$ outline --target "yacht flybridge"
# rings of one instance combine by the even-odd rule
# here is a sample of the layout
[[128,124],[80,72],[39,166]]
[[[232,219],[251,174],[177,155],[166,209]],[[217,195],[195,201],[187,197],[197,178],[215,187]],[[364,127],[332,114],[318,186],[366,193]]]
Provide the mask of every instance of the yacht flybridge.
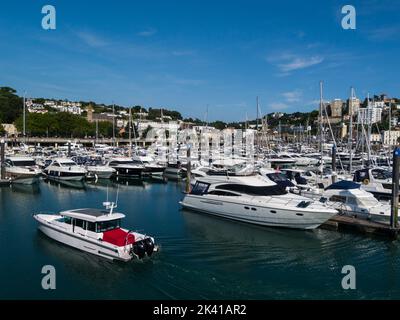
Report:
[[254,176],[228,177],[205,177],[199,178],[190,193],[185,195],[185,198],[180,203],[185,208],[226,218],[259,225],[303,229],[312,229],[316,228],[333,216],[337,214],[337,210],[330,208],[325,204],[294,194],[290,194],[281,186],[266,178],[259,175]]
[[34,214],[33,216],[39,223],[39,230],[52,239],[81,250],[87,252],[109,259],[114,260],[128,261],[135,257],[141,259],[146,256],[150,256],[159,248],[155,245],[154,238],[143,234],[126,229],[121,227],[121,220],[126,216],[122,213],[112,212],[116,207],[113,202],[104,202],[105,209],[93,209],[87,208],[63,211],[58,214]]

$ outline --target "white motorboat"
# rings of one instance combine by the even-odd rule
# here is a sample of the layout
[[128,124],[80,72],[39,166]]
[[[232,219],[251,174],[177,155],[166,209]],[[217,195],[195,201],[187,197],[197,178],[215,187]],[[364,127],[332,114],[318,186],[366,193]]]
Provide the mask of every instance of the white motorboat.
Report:
[[89,177],[93,177],[97,179],[108,179],[112,177],[112,175],[116,173],[115,169],[109,166],[103,165],[101,161],[97,160],[92,160],[94,161],[91,161],[85,165],[85,169],[87,170],[87,176]]
[[379,200],[390,200],[392,192],[392,173],[386,169],[377,167],[378,168],[368,168],[355,171],[353,181],[362,183],[361,188],[366,191],[370,192]]
[[167,167],[157,163],[153,158],[149,156],[135,155],[133,158],[134,162],[144,166],[144,173],[148,174],[152,176],[161,176],[163,175],[166,168]]
[[66,158],[56,158],[52,160],[49,166],[46,167],[43,171],[49,179],[62,180],[71,180],[78,181],[83,180],[87,173],[86,169],[77,165],[73,160]]
[[226,177],[220,176],[199,178],[190,193],[185,195],[184,199],[180,203],[185,208],[226,218],[254,224],[266,226],[283,227],[301,229],[312,229],[316,228],[333,216],[337,214],[337,210],[330,208],[325,204],[297,195],[288,193],[286,189],[269,180],[264,177],[258,176],[252,176],[240,177],[236,176],[232,177]]
[[378,201],[373,194],[362,189],[361,184],[346,180],[342,180],[329,186],[321,191],[316,189],[310,190],[302,190],[300,194],[310,198],[324,202],[329,206],[338,210],[340,214],[345,215],[353,216],[360,218],[376,221],[386,222],[390,221],[391,208],[389,203]]
[[141,177],[145,168],[142,164],[139,164],[128,157],[117,157],[110,159],[110,160],[107,164],[107,166],[115,169],[116,170],[115,174],[117,177],[128,178],[134,178]]
[[180,177],[182,173],[182,165],[180,161],[178,161],[174,163],[172,162],[168,162],[164,172],[167,176],[176,177]]
[[11,179],[13,183],[24,184],[33,184],[39,181],[39,178],[41,174],[41,170],[39,168],[36,164],[34,159],[29,157],[23,156],[14,156],[5,158],[5,166],[6,178]]
[[112,211],[117,207],[111,202],[104,202],[105,209],[90,209],[88,208],[63,211],[57,214],[48,214],[40,213],[32,215],[39,224],[38,228],[46,235],[51,238],[67,245],[89,253],[109,259],[114,260],[128,261],[135,257],[141,259],[146,256],[150,256],[159,249],[154,242],[154,238],[140,233],[121,228],[121,221],[126,215]]

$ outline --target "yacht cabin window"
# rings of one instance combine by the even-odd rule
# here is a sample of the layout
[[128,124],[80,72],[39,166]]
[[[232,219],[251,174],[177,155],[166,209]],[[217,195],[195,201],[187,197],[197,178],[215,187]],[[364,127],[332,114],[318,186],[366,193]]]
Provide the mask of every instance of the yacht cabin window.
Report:
[[31,160],[19,160],[17,161],[12,161],[12,164],[15,166],[25,167],[30,166],[35,166],[35,161]]
[[389,179],[393,176],[392,175],[389,171],[381,169],[373,169],[371,172],[373,177],[376,179],[380,179],[382,180]]
[[226,196],[240,196],[240,194],[236,194],[231,192],[220,190],[215,190],[208,192],[209,195]]
[[346,202],[346,197],[344,196],[335,195],[331,196],[329,200],[335,202],[347,203]]
[[115,220],[105,221],[96,223],[96,232],[104,232],[119,228],[120,228],[121,222],[120,218]]
[[267,196],[282,195],[287,194],[287,192],[285,188],[278,185],[264,186],[255,186],[236,184],[224,184],[216,186],[216,189],[220,189],[237,192],[254,196]]
[[191,192],[191,194],[198,195],[202,195],[206,193],[210,185],[211,184],[200,182],[196,182],[196,183]]

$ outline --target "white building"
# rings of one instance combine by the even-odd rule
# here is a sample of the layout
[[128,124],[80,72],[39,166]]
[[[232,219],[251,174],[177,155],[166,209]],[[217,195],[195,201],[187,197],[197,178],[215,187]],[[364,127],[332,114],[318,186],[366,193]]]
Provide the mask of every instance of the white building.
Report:
[[397,144],[397,142],[400,137],[400,131],[396,131],[390,130],[392,131],[387,130],[383,132],[383,144],[388,145],[393,145]]
[[380,143],[382,139],[382,138],[381,134],[377,133],[373,133],[375,134],[371,134],[370,138],[370,142],[373,143]]
[[174,121],[164,122],[164,123],[153,121],[141,121],[139,122],[138,123],[138,130],[139,134],[140,134],[150,126],[151,128],[156,129],[175,130],[177,131],[178,130],[180,126],[178,122]]
[[360,124],[371,124],[381,122],[382,116],[382,109],[374,107],[368,107],[366,108],[360,108],[358,111],[358,118],[357,122]]
[[383,101],[374,101],[372,105],[373,107],[378,108],[384,108],[385,106],[385,102]]

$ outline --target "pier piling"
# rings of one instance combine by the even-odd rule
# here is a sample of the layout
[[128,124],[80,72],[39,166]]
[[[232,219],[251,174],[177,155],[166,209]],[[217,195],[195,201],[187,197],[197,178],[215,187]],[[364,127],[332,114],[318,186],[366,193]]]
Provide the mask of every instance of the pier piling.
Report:
[[190,182],[191,178],[191,149],[188,145],[187,150],[187,169],[186,186],[186,193],[190,193],[191,186]]
[[332,148],[332,175],[331,173],[332,184],[336,182],[336,145],[333,145]]
[[398,219],[398,213],[399,195],[398,197],[399,192],[399,188],[400,166],[400,147],[396,146],[393,152],[393,159],[392,182],[392,192],[391,207],[391,211],[390,224],[391,228],[395,228],[397,227]]
[[1,140],[0,143],[0,160],[1,164],[0,175],[0,180],[6,179],[5,178],[5,144],[4,140]]
[[71,157],[71,143],[69,140],[68,145],[68,157]]

